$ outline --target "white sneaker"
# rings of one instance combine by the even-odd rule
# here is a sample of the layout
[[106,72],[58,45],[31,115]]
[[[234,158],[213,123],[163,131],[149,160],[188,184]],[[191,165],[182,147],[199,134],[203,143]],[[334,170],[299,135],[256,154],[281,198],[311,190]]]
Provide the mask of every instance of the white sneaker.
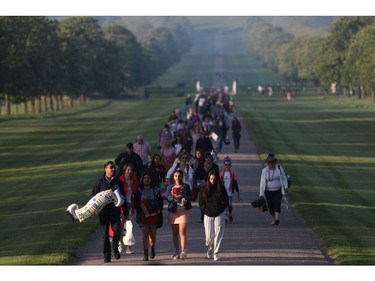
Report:
[[187,254],[186,251],[182,251],[180,257],[183,261],[184,260],[187,258]]
[[126,254],[134,254],[134,252],[128,249],[127,251],[126,249]]
[[216,254],[218,253],[214,254],[214,261],[218,261],[220,258],[218,254]]
[[180,259],[180,256],[178,252],[175,252],[173,256],[173,258],[174,260],[179,259]]
[[213,257],[213,252],[211,248],[209,248],[207,252],[207,258],[210,259]]

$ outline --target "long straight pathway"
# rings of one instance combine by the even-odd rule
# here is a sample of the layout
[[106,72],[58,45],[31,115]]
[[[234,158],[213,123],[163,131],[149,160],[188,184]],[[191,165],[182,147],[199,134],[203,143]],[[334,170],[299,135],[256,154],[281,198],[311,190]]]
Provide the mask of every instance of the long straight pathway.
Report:
[[[251,206],[250,202],[258,198],[260,176],[264,163],[260,158],[256,148],[247,130],[243,127],[240,151],[234,154],[232,139],[230,145],[223,146],[223,151],[219,154],[220,160],[229,155],[233,160],[232,169],[236,172],[241,193],[240,200],[234,199],[233,213],[234,219],[233,223],[226,224],[224,238],[221,245],[219,262],[206,257],[206,248],[204,244],[204,229],[203,224],[199,222],[200,215],[199,206],[195,202],[190,212],[191,222],[188,229],[188,243],[187,248],[188,258],[184,260],[173,260],[172,256],[174,252],[171,229],[167,223],[167,210],[164,208],[164,226],[157,231],[156,254],[155,260],[143,261],[142,235],[140,229],[135,225],[134,230],[136,238],[136,243],[132,248],[135,254],[131,255],[122,254],[119,260],[112,259],[111,265],[331,265],[335,263],[328,255],[316,235],[307,227],[302,219],[292,206],[287,210],[285,205],[282,205],[280,225],[272,227],[269,214],[260,212]],[[71,260],[70,265],[109,265],[103,263],[102,242],[98,231],[92,237],[79,251],[76,257]],[[242,119],[236,112],[230,117],[237,116],[242,123]],[[220,171],[222,167],[222,161],[218,161]],[[278,160],[282,165],[282,159]]]

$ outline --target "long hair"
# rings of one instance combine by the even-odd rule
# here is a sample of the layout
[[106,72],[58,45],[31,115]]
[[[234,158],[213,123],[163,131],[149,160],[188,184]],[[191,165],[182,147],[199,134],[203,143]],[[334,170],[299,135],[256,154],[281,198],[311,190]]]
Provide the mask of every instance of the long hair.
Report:
[[155,164],[155,157],[160,157],[158,158],[162,159],[161,155],[160,155],[156,153],[154,153],[151,160],[150,166],[154,166]]
[[124,175],[126,170],[127,170],[128,166],[129,167],[132,169],[132,175],[133,177],[135,173],[135,169],[133,164],[129,163],[125,163],[122,168],[122,175]]
[[[205,198],[206,198],[211,194],[215,192],[221,192],[221,183],[219,179],[219,175],[217,174],[215,170],[211,170],[208,174],[206,181],[206,183],[202,188],[202,197]],[[214,175],[215,177],[214,183],[212,185],[209,179],[211,175]]]
[[150,177],[150,188],[154,189],[154,187],[151,175],[147,172],[143,174],[140,182],[140,189],[143,189],[144,187],[144,177],[146,176]]

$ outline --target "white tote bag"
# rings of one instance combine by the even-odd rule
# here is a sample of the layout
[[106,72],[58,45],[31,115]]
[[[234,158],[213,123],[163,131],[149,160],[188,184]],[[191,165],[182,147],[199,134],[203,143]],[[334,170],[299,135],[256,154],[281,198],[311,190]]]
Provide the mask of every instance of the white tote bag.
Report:
[[135,244],[135,238],[133,232],[133,225],[131,220],[126,220],[124,224],[124,231],[123,244],[127,246],[131,246]]

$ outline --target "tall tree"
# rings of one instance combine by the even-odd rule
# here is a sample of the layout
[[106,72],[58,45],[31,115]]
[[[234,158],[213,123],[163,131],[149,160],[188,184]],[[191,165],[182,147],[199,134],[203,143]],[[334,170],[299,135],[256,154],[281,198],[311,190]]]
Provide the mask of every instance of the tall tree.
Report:
[[351,88],[356,87],[360,87],[363,98],[365,93],[373,93],[375,89],[375,48],[374,50],[375,42],[375,22],[371,25],[361,29],[353,39],[348,47],[347,56],[344,74],[345,82]]
[[322,46],[317,63],[317,70],[321,80],[327,83],[334,81],[345,84],[345,81],[342,80],[342,72],[345,61],[345,56],[352,39],[361,28],[372,23],[374,19],[371,17],[341,17],[334,21],[328,36]]
[[118,65],[117,81],[116,82],[117,86],[122,85],[122,87],[130,88],[138,86],[142,84],[142,66],[144,65],[143,58],[143,51],[142,47],[133,33],[123,26],[117,25],[108,25],[103,28],[104,36],[111,44],[117,47],[118,51],[116,55],[117,62],[114,63]]
[[108,78],[100,75],[102,68],[102,60],[101,54],[106,48],[102,30],[95,19],[91,17],[70,17],[60,22],[58,30],[60,38],[62,42],[62,51],[64,59],[64,70],[68,78],[64,86],[65,92],[75,97],[92,93],[96,91],[104,91],[101,86],[107,84],[100,80]]
[[[13,98],[16,102],[31,100],[47,92],[54,92],[58,84],[59,52],[59,41],[56,32],[57,23],[44,17],[0,17],[1,35],[0,43],[2,47],[0,67],[2,91],[13,96]],[[28,111],[26,105],[24,110]]]

